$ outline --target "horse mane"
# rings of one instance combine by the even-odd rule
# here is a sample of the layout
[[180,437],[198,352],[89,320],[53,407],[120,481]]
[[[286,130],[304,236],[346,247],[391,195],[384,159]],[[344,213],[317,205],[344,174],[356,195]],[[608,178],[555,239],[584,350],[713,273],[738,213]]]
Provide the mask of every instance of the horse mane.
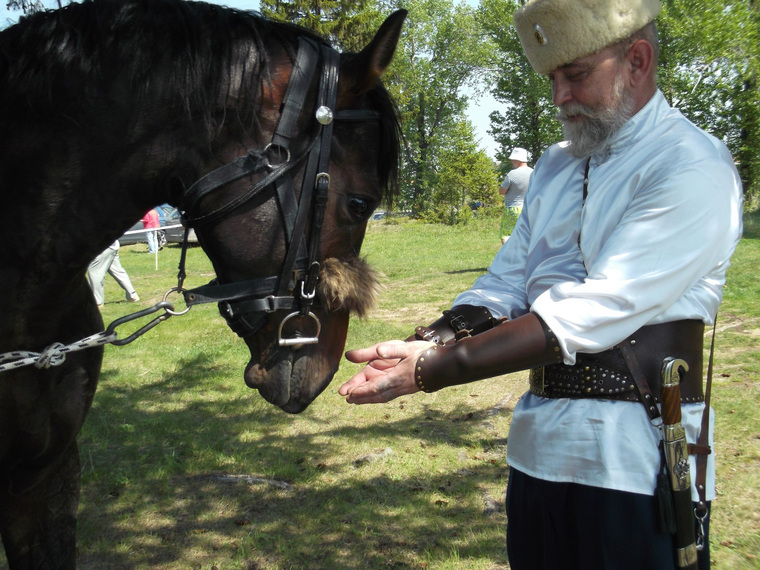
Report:
[[195,121],[202,120],[212,135],[216,125],[215,113],[230,100],[238,100],[241,116],[249,120],[254,116],[249,102],[251,93],[257,94],[268,59],[262,38],[275,34],[288,43],[293,43],[297,31],[287,26],[277,26],[253,14],[204,3],[195,3],[172,0],[86,0],[81,4],[73,3],[60,10],[36,13],[21,19],[18,24],[0,33],[0,77],[3,87],[0,103],[5,113],[30,113],[43,120],[46,114],[66,114],[75,121],[93,110],[110,107],[117,114],[122,108],[135,109],[150,97],[153,105],[167,105],[173,110],[182,110]]
[[[103,131],[99,136],[120,136],[137,144],[146,131],[170,128],[169,120],[192,124],[194,135],[205,135],[206,140],[198,142],[208,148],[224,127],[229,128],[233,120],[243,132],[250,132],[256,125],[262,97],[262,82],[271,81],[268,49],[275,40],[293,59],[297,37],[304,35],[321,42],[313,33],[294,25],[270,21],[257,14],[205,3],[176,0],[85,0],[54,11],[40,12],[22,18],[19,23],[0,32],[0,136],[30,124],[79,129],[95,124]],[[395,109],[385,89],[375,89],[368,94],[369,100],[385,116],[380,171],[384,175],[383,186],[394,194],[397,183],[399,133]],[[62,132],[51,128],[51,134],[64,137]]]

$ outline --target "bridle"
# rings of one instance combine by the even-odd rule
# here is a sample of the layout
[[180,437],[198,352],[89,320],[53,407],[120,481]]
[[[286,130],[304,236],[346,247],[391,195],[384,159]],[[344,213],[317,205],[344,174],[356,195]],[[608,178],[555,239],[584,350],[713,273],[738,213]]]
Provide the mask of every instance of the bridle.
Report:
[[[300,36],[296,58],[283,101],[281,115],[270,143],[262,150],[248,150],[247,154],[205,175],[188,188],[181,201],[180,209],[186,230],[181,256],[177,290],[182,293],[188,308],[197,304],[217,302],[221,313],[232,330],[242,337],[250,336],[261,328],[269,314],[281,310],[291,311],[281,322],[278,333],[278,346],[293,347],[317,343],[321,327],[319,319],[310,309],[319,302],[316,296],[320,267],[318,258],[320,238],[330,183],[329,166],[333,121],[367,121],[380,119],[380,113],[372,110],[349,110],[335,111],[340,55],[330,47]],[[190,290],[183,289],[188,230],[220,220],[270,186],[274,187],[278,204],[283,217],[287,249],[280,275],[273,275],[240,282],[220,283],[217,278],[206,285]],[[304,108],[307,95],[315,73],[321,63],[321,69],[311,142],[299,156],[291,157],[291,143],[297,139],[296,123]],[[196,213],[200,200],[212,192],[244,177],[265,172],[263,177],[245,193],[208,213]],[[304,317],[312,321],[316,331],[304,336],[299,330],[289,337],[283,337],[283,327],[288,320]],[[306,165],[299,199],[294,190],[293,173],[306,160]],[[305,232],[310,215],[311,221],[309,236]]]

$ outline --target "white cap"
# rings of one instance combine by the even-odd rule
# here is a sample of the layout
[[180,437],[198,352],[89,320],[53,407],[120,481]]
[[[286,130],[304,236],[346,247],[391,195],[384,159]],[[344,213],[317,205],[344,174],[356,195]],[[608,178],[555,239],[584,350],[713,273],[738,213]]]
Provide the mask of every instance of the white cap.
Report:
[[593,54],[628,37],[655,19],[661,9],[660,0],[530,0],[514,13],[516,29],[525,53],[534,70],[542,74],[546,74],[579,58]]
[[529,159],[528,158],[528,153],[526,149],[518,147],[515,147],[512,151],[509,157],[509,160],[514,160],[519,162],[523,162],[527,163]]

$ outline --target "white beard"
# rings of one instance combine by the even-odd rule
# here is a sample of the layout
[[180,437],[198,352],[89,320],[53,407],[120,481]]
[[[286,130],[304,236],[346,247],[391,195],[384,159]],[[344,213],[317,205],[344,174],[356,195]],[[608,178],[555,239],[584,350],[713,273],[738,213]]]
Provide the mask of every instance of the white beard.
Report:
[[[622,77],[618,76],[615,81],[613,92],[614,98],[611,104],[596,109],[577,103],[569,103],[560,107],[556,116],[562,125],[565,138],[571,143],[564,150],[576,158],[583,158],[606,152],[613,137],[633,115],[634,103],[632,95],[625,93]],[[586,117],[585,121],[577,122],[571,121],[567,118],[577,115]]]

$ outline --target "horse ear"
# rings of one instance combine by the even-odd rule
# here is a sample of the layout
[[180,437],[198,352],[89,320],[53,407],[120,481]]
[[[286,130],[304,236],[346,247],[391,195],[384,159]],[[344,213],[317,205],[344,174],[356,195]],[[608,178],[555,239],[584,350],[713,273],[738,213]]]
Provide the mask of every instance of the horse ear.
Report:
[[407,15],[407,11],[402,9],[391,14],[380,27],[371,42],[359,53],[347,61],[342,72],[341,96],[350,94],[357,97],[370,90],[374,87],[377,80],[385,71],[391,62],[401,34],[402,25]]

